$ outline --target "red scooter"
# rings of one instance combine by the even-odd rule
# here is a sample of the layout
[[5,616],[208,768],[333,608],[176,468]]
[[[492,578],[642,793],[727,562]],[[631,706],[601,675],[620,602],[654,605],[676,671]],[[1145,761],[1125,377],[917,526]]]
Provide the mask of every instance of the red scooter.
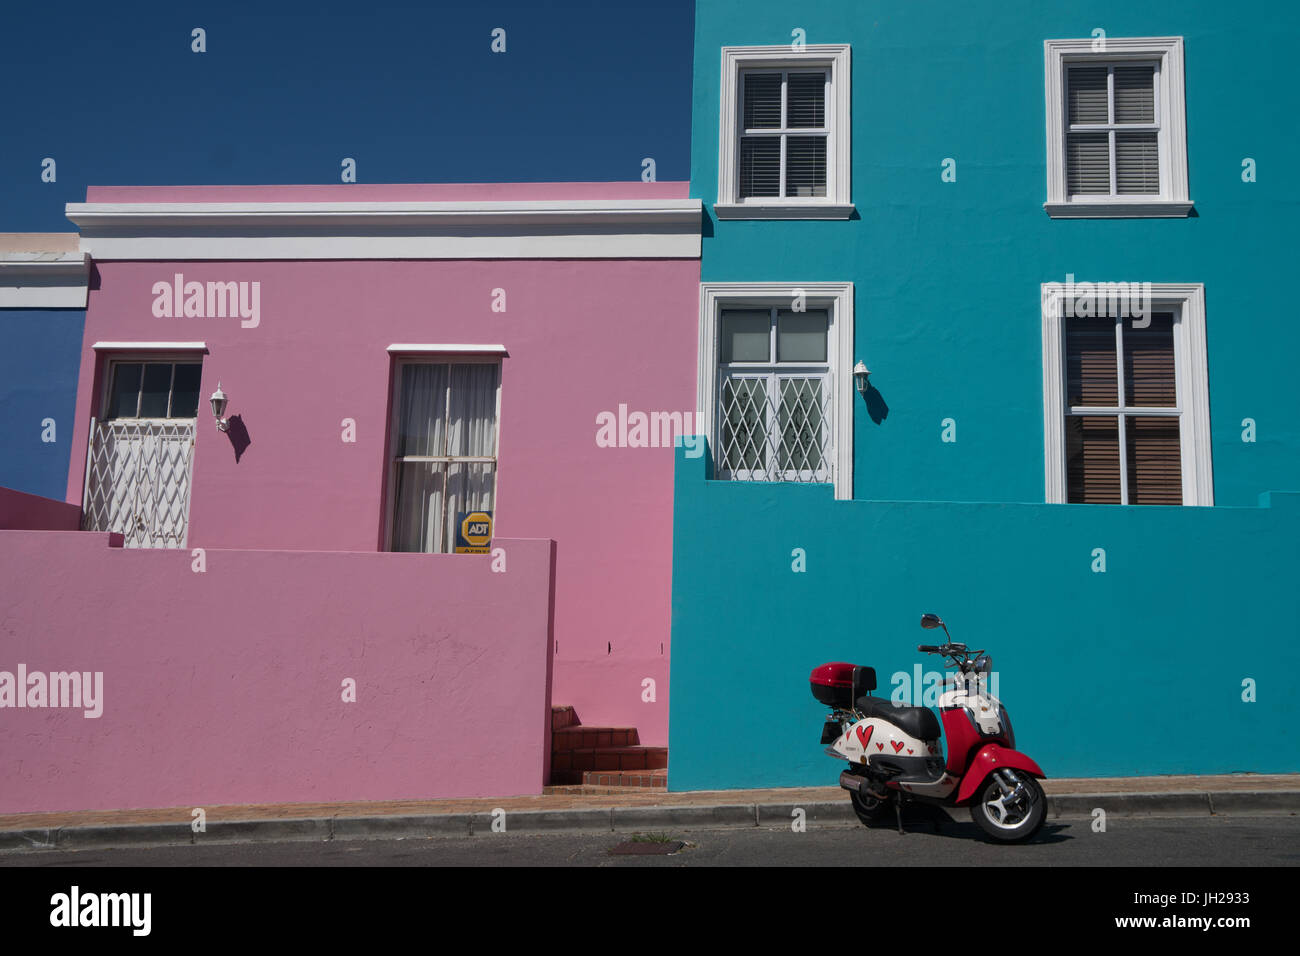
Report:
[[993,664],[984,651],[970,651],[965,644],[953,643],[944,624],[936,614],[924,614],[921,621],[922,628],[943,628],[950,641],[942,645],[920,645],[917,651],[945,656],[956,671],[938,702],[949,747],[946,761],[943,754],[939,721],[929,707],[900,705],[868,693],[877,688],[874,668],[842,663],[827,663],[814,669],[810,678],[812,693],[832,710],[823,727],[822,740],[828,754],[851,764],[840,776],[840,784],[848,793],[861,822],[874,824],[892,808],[901,834],[901,804],[905,800],[940,806],[969,806],[973,821],[995,841],[1018,842],[1032,838],[1044,824],[1047,802],[1039,780],[1046,776],[1034,761],[1015,749],[1014,735],[1006,708],[984,687]]

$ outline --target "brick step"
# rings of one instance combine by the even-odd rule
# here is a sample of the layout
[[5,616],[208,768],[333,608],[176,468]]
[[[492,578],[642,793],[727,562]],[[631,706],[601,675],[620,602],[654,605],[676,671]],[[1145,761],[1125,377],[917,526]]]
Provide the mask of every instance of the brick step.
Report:
[[638,730],[634,727],[599,727],[580,725],[553,731],[552,744],[552,752],[586,749],[636,746],[640,744]]
[[602,794],[625,793],[631,790],[655,790],[662,791],[666,789],[667,769],[641,771],[552,771],[551,784],[542,791],[547,794]]
[[568,705],[555,705],[551,707],[552,715],[552,732],[580,724],[575,708]]
[[588,787],[601,788],[617,788],[624,790],[631,788],[645,788],[666,790],[667,768],[650,769],[652,770],[607,772],[601,771],[584,771],[583,776],[583,784]]
[[668,747],[629,746],[611,747],[577,749],[552,752],[552,783],[569,782],[556,779],[556,772],[591,771],[613,772],[626,770],[643,771],[667,768]]

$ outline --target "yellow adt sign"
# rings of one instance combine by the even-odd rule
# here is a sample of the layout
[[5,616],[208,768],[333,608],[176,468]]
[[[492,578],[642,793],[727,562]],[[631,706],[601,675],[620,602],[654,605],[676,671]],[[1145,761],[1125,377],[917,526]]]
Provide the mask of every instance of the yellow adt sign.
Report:
[[488,512],[479,511],[469,513],[463,516],[459,524],[459,531],[455,549],[455,553],[488,553],[492,534],[492,515]]

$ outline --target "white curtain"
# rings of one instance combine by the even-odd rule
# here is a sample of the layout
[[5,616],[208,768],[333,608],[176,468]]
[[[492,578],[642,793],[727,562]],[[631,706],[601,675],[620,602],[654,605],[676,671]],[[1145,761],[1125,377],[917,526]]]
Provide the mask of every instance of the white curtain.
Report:
[[[410,364],[402,366],[398,431],[398,457],[496,457],[496,403],[499,366],[494,364]],[[398,461],[397,465],[397,499],[392,547],[397,551],[448,552],[454,548],[457,515],[467,511],[491,509],[495,467],[492,463]]]

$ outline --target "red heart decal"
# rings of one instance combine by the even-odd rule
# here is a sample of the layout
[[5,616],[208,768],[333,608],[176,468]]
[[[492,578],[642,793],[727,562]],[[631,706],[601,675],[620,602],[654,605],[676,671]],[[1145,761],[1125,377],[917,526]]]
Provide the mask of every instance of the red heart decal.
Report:
[[929,753],[933,755],[937,753],[937,749],[933,744],[928,746]]
[[884,745],[885,744],[881,742],[877,742],[878,751],[879,750],[883,750]]
[[904,743],[900,741],[891,741],[891,746],[893,747],[895,754],[901,751],[904,745]]
[[907,751],[909,754],[910,755],[914,753],[913,749],[912,748],[908,748]]
[[868,725],[864,735],[863,728],[860,724],[855,729],[858,738],[864,750],[865,749],[874,731],[874,725]]

